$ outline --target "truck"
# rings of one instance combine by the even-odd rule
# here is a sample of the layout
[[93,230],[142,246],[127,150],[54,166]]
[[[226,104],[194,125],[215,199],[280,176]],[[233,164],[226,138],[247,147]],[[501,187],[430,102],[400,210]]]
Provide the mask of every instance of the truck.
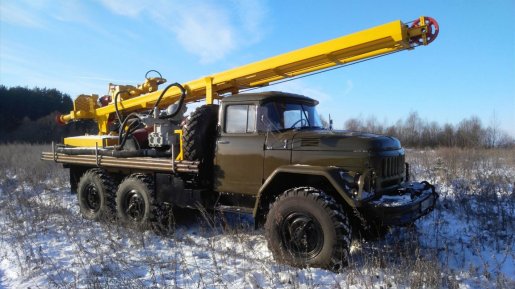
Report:
[[[166,81],[155,69],[146,73],[144,82],[138,86],[109,84],[109,95],[79,95],[74,101],[74,108],[69,114],[57,116],[57,121],[64,124],[74,121],[93,120],[98,123],[98,134],[67,137],[62,144],[52,144],[52,151],[42,153],[42,159],[59,163],[69,169],[71,191],[76,193],[80,211],[84,218],[94,220],[114,218],[124,223],[142,228],[165,228],[169,226],[170,214],[177,207],[241,212],[253,215],[256,228],[263,228],[268,246],[277,262],[303,267],[307,266],[338,270],[348,265],[352,235],[381,236],[391,226],[409,225],[434,209],[438,196],[434,186],[427,182],[410,182],[409,166],[405,161],[405,151],[398,140],[393,137],[354,131],[339,131],[324,127],[316,108],[318,101],[306,96],[277,91],[253,92],[248,90],[405,50],[409,50],[430,44],[438,35],[439,25],[432,17],[421,17],[409,23],[398,20],[181,84],[176,82],[158,90]],[[206,102],[185,117],[186,104],[202,101]]]

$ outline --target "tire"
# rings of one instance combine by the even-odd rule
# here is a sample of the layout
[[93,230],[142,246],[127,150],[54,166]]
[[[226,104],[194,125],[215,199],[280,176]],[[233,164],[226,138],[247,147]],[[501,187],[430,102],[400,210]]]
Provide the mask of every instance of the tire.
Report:
[[316,188],[308,187],[301,187],[288,190],[276,198],[269,211],[265,225],[265,235],[269,248],[272,252],[275,260],[298,267],[318,267],[336,271],[348,265],[349,254],[351,239],[351,229],[347,215],[333,197]]
[[95,168],[87,171],[83,174],[77,186],[77,196],[81,214],[85,219],[94,220],[104,219],[113,217],[115,209],[115,199],[116,183],[113,178],[108,175],[104,170]]
[[157,210],[155,205],[154,192],[154,186],[152,178],[144,174],[132,174],[121,182],[116,193],[116,209],[118,217],[121,222],[129,224],[141,229],[145,229],[150,226],[153,221],[154,223]]
[[212,163],[214,155],[215,143],[217,131],[218,113],[219,106],[211,104],[202,106],[193,111],[183,124],[183,153],[186,160]]

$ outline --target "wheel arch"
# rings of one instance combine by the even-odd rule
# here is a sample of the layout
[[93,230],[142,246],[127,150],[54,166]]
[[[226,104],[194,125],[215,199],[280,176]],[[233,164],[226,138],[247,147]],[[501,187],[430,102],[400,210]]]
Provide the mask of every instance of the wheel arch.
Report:
[[341,203],[344,209],[351,209],[356,207],[355,203],[340,180],[339,169],[335,167],[309,166],[301,165],[287,165],[278,168],[268,177],[259,190],[254,209],[255,227],[261,227],[264,223],[266,215],[269,209],[269,206],[275,199],[278,196],[288,189],[305,186],[312,187],[322,190],[334,197],[337,201]]

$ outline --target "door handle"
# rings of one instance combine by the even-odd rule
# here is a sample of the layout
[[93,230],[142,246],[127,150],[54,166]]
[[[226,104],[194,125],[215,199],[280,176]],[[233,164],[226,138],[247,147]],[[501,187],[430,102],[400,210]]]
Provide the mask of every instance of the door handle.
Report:
[[228,144],[231,142],[227,141],[217,141],[217,144]]

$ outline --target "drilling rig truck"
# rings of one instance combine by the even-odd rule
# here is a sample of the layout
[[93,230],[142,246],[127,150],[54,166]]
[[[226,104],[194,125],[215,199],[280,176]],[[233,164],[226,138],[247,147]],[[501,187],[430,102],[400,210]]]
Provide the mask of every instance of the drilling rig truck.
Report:
[[[74,101],[74,108],[69,114],[58,116],[58,122],[65,124],[73,121],[94,120],[98,125],[98,134],[68,137],[60,144],[52,144],[52,152],[42,152],[42,159],[61,163],[69,169],[71,190],[76,193],[81,213],[85,219],[98,220],[113,217],[120,221],[139,226],[165,226],[172,207],[182,207],[253,213],[256,228],[263,227],[269,247],[276,261],[301,267],[310,266],[337,270],[347,265],[352,233],[379,235],[388,227],[406,225],[429,213],[435,206],[438,196],[433,185],[426,182],[411,182],[403,147],[396,138],[362,132],[324,129],[316,109],[318,100],[295,94],[275,91],[252,93],[239,93],[246,90],[405,50],[427,45],[437,37],[439,29],[437,22],[431,17],[421,17],[409,23],[395,21],[185,83],[173,83],[159,91],[158,87],[167,81],[156,71],[149,71],[140,86],[109,84],[109,96],[79,95]],[[184,118],[187,104],[199,101],[206,102]]]

